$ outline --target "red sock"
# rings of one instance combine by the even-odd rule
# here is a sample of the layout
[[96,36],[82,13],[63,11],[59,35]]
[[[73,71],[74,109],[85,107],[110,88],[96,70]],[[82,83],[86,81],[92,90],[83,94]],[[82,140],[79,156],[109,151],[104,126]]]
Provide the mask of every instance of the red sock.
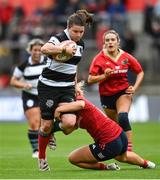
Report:
[[144,159],[144,163],[142,167],[145,168],[147,167],[148,163],[147,162],[149,161],[145,160]]
[[49,141],[50,136],[45,137],[47,136],[42,136],[40,133],[38,136],[39,153],[39,159],[45,159],[46,157],[46,148]]
[[102,163],[99,163],[99,166],[100,170],[106,170],[106,165]]
[[128,146],[127,151],[132,151],[133,147],[133,146],[132,142],[128,142]]

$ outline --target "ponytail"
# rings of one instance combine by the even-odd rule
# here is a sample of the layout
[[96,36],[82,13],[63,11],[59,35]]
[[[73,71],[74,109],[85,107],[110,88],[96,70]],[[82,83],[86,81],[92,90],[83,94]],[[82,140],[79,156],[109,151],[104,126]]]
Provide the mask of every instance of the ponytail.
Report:
[[75,13],[70,16],[69,17],[67,21],[67,27],[70,27],[74,25],[83,26],[88,26],[92,24],[93,22],[93,14],[88,13],[86,10],[77,10],[76,13]]

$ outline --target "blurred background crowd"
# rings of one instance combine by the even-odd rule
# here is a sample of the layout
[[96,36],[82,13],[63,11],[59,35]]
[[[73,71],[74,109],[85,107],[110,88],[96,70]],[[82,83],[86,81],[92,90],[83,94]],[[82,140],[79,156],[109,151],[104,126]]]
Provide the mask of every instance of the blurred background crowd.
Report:
[[[136,0],[138,1],[130,0],[0,0],[0,88],[2,89],[9,88],[9,80],[15,66],[24,60],[27,55],[25,48],[29,40],[33,38],[42,38],[46,43],[52,34],[53,35],[66,27],[66,20],[69,15],[80,9],[85,9],[94,15],[94,25],[87,30],[85,34],[86,50],[84,53],[83,60],[80,66],[79,73],[79,78],[85,80],[88,75],[88,68],[94,56],[102,47],[102,36],[105,31],[109,29],[115,29],[119,34],[121,38],[121,48],[134,55],[139,60],[143,67],[145,74],[145,78],[142,86],[147,87],[142,90],[151,93],[159,93],[160,77],[160,61],[159,63],[160,55],[160,0]],[[159,88],[152,88],[157,87]]]

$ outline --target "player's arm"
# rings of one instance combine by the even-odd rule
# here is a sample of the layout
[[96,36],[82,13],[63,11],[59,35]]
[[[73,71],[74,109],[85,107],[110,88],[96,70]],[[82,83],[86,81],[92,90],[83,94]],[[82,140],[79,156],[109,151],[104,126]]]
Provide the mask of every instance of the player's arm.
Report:
[[41,47],[41,52],[46,55],[51,55],[65,53],[70,55],[74,55],[76,52],[76,48],[74,47],[69,46],[66,42],[65,44],[65,40],[64,43],[62,42],[59,44],[55,44],[51,42],[48,42]]
[[134,56],[128,54],[129,58],[128,58],[130,62],[130,67],[131,71],[132,71],[137,75],[136,80],[133,86],[129,86],[126,91],[128,93],[134,94],[135,92],[139,87],[144,77],[144,73],[142,68],[140,64],[137,59],[133,57]]
[[106,69],[105,69],[104,73],[100,75],[93,75],[89,74],[88,79],[88,83],[90,84],[100,82],[108,79],[110,75],[113,71],[112,69],[108,68]]
[[41,52],[46,55],[50,55],[62,53],[66,50],[66,49],[65,45],[64,47],[62,47],[58,45],[54,45],[53,43],[49,42],[48,42],[41,47]]
[[134,94],[137,89],[138,89],[144,77],[144,73],[142,70],[141,72],[137,74],[136,80],[134,85],[133,86],[129,86],[126,90],[126,93],[129,93]]
[[134,85],[135,90],[137,90],[141,83],[144,77],[144,72],[143,71],[137,74],[137,76],[136,81]]
[[32,87],[32,85],[22,80],[22,79],[24,76],[24,70],[26,66],[26,64],[27,60],[25,63],[23,63],[14,69],[14,71],[10,81],[10,85],[16,88],[23,89],[31,89]]
[[75,112],[81,110],[85,107],[85,102],[82,100],[76,100],[78,101],[71,102],[60,106],[56,108],[54,115],[54,117],[60,119],[61,113],[70,112]]
[[28,83],[24,82],[15,76],[12,76],[11,80],[10,81],[10,85],[16,88],[23,89],[28,89],[32,88],[32,85]]

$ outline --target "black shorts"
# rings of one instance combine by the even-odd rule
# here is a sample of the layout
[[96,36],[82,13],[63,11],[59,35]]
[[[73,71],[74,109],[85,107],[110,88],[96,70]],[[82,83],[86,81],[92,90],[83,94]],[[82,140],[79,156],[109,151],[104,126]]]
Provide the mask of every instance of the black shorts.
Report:
[[22,91],[22,95],[23,105],[24,112],[25,111],[34,107],[39,107],[39,99],[37,95],[33,95],[24,91]]
[[103,161],[111,159],[116,157],[117,156],[122,154],[127,151],[128,143],[127,137],[124,131],[122,131],[122,133],[114,140],[106,144],[104,148],[102,149],[99,145],[98,143],[94,143],[89,145],[89,147],[94,157],[99,161]]
[[116,109],[116,102],[119,97],[124,94],[128,94],[125,92],[126,90],[127,89],[123,90],[111,96],[102,96],[104,95],[100,96],[100,99],[102,108]]
[[38,86],[38,93],[40,105],[41,113],[41,117],[45,120],[53,120],[54,118],[54,112],[57,107],[59,103],[64,102],[71,102],[75,101],[75,88],[74,86],[66,87],[54,87],[48,86],[39,81]]

